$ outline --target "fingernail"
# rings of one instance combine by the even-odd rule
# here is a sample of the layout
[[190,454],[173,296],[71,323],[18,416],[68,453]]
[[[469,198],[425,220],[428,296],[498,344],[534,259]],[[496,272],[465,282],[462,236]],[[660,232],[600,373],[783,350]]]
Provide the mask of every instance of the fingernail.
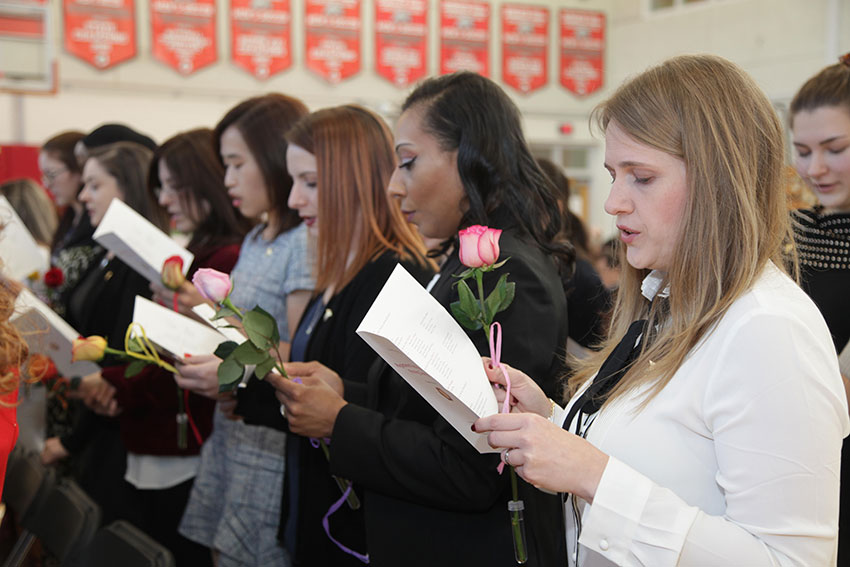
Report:
[[475,424],[474,422],[471,426],[471,430],[474,432],[476,432],[476,429]]
[[188,353],[184,353],[184,358],[190,358],[191,356],[192,355]]
[[494,367],[492,363],[488,363],[488,367],[491,371],[492,369],[493,371]]

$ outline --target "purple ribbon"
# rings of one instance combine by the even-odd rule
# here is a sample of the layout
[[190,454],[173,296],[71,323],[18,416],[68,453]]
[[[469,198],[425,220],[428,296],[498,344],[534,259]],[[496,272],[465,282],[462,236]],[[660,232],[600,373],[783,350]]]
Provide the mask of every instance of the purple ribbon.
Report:
[[[502,338],[502,331],[499,322],[493,322],[490,327],[489,344],[491,358],[495,367],[501,369],[506,382],[506,394],[501,408],[500,413],[509,413],[510,409],[509,398],[510,400],[511,384],[509,376],[505,368],[501,365],[500,361]],[[497,467],[497,471],[502,474],[505,464],[502,460]]]
[[361,554],[347,547],[338,541],[331,535],[329,527],[329,517],[339,509],[347,499],[352,489],[352,485],[350,483],[342,495],[331,507],[322,519],[322,524],[328,538],[340,549],[344,552],[353,556],[365,564],[369,564],[370,560],[368,554]]

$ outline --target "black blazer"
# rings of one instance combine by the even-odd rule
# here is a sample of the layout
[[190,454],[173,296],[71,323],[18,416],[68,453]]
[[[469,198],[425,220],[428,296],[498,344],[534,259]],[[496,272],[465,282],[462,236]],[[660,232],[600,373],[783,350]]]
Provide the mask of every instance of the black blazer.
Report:
[[[369,372],[367,406],[348,404],[341,410],[333,429],[330,472],[352,480],[365,491],[365,511],[368,546],[372,566],[425,566],[515,565],[507,504],[510,497],[509,474],[497,475],[498,454],[480,454],[394,371],[379,359]],[[553,261],[535,246],[521,240],[507,228],[501,236],[501,259],[511,258],[500,270],[485,275],[485,294],[491,290],[502,273],[510,272],[509,280],[516,283],[516,297],[510,308],[496,316],[504,332],[502,360],[536,378],[550,396],[557,392],[567,334],[566,304],[562,284]],[[562,500],[557,496],[542,493],[520,480],[529,550],[529,566],[566,565]],[[458,298],[452,275],[464,271],[456,251],[445,263],[432,293],[445,308]],[[490,354],[483,330],[469,333],[481,354]]]
[[[346,381],[346,399],[350,401],[365,392],[365,387],[358,387],[360,381],[364,384],[368,370],[379,356],[356,333],[356,329],[400,260],[394,252],[385,252],[382,256],[366,265],[351,282],[331,298],[312,330],[304,357],[305,361],[317,360],[338,373]],[[289,498],[292,469],[298,468],[298,500],[295,527],[295,549],[289,549],[293,565],[323,567],[362,566],[362,562],[343,552],[326,536],[322,526],[322,519],[331,505],[341,497],[341,491],[331,476],[326,458],[321,448],[313,448],[308,439],[291,433],[287,438],[285,478],[279,530],[279,538],[286,543],[287,521],[293,504]],[[345,504],[329,518],[330,533],[344,545],[360,553],[366,552],[366,543],[363,510],[353,511]],[[414,262],[401,263],[423,286],[433,275],[433,271]],[[303,317],[297,332],[301,333],[307,323]],[[362,500],[363,492],[355,484],[354,489]],[[305,316],[319,298],[315,298],[305,311]]]

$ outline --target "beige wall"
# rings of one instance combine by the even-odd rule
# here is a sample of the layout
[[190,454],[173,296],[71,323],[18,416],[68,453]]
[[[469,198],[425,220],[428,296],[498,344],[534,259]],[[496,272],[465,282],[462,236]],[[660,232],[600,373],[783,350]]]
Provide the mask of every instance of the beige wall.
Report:
[[[660,14],[648,14],[645,0],[512,0],[516,2],[550,6],[555,14],[560,6],[605,11],[608,15],[606,88],[590,97],[578,98],[562,89],[555,79],[558,58],[554,14],[550,34],[550,85],[530,95],[522,95],[509,90],[524,114],[527,137],[537,144],[568,145],[590,145],[590,221],[606,233],[612,226],[602,209],[609,179],[601,166],[602,146],[587,131],[587,114],[612,88],[631,75],[678,53],[708,52],[724,56],[742,65],[778,104],[784,104],[803,81],[827,63],[836,53],[850,50],[850,0],[717,0]],[[259,81],[228,62],[229,36],[225,14],[227,0],[219,0],[219,62],[186,78],[151,59],[147,0],[136,0],[138,57],[103,73],[58,49],[59,89],[56,95],[13,95],[0,93],[0,142],[39,143],[54,133],[69,128],[88,130],[105,121],[123,121],[161,141],[181,130],[203,125],[213,125],[225,110],[244,97],[277,89],[302,98],[313,108],[356,101],[391,117],[406,93],[375,75],[373,64],[372,0],[363,0],[362,69],[357,76],[333,87],[303,68],[303,0],[292,0],[295,61],[291,69],[266,81]],[[431,0],[429,51],[429,72],[436,72],[439,54],[437,31],[438,0]],[[501,51],[497,40],[491,42],[491,75],[499,80]],[[56,38],[60,38],[61,1],[51,0]],[[491,0],[491,32],[497,33],[501,0]],[[558,133],[557,125],[569,121],[576,127],[568,137]]]

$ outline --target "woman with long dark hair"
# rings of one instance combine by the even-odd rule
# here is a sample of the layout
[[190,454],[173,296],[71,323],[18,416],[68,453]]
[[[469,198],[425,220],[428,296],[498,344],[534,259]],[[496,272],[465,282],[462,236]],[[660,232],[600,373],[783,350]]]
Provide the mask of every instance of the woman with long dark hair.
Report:
[[[232,203],[247,218],[259,221],[243,240],[238,261],[232,272],[233,291],[231,298],[235,305],[248,309],[258,305],[275,317],[286,353],[289,340],[313,290],[312,262],[308,247],[307,228],[296,213],[286,206],[293,181],[287,172],[285,132],[308,111],[300,100],[281,94],[269,94],[243,101],[229,111],[214,129],[215,143],[224,166],[224,182]],[[213,433],[203,447],[200,466],[180,528],[180,534],[214,550],[219,566],[286,564],[286,552],[277,541],[286,434],[271,428],[229,419],[220,411],[215,413]],[[178,383],[183,387],[218,399],[217,366],[221,361],[213,355],[189,358],[178,366]],[[232,394],[219,401],[219,408],[233,408]]]
[[[394,131],[398,165],[389,183],[389,194],[398,200],[403,214],[427,238],[439,239],[448,256],[430,293],[447,309],[458,297],[454,276],[464,272],[457,250],[457,231],[476,223],[501,229],[501,259],[511,257],[505,269],[516,284],[516,296],[510,307],[497,316],[505,333],[503,359],[535,367],[545,390],[555,393],[567,334],[565,299],[557,267],[572,262],[573,248],[558,239],[562,221],[549,182],[537,166],[523,137],[519,112],[506,94],[492,81],[472,73],[459,73],[424,81],[407,99]],[[290,430],[303,436],[331,439],[330,473],[350,479],[363,490],[368,552],[373,565],[507,565],[515,562],[507,503],[512,495],[508,475],[497,475],[498,455],[480,454],[389,366],[380,362],[358,381],[316,364],[286,366],[290,375],[302,377],[303,383],[278,380],[279,396],[286,406]],[[551,565],[564,560],[560,499],[520,482],[528,527],[529,565]],[[469,332],[480,353],[488,353],[484,331]],[[494,288],[500,271],[485,274],[485,293]],[[365,396],[356,382],[367,382]]]

